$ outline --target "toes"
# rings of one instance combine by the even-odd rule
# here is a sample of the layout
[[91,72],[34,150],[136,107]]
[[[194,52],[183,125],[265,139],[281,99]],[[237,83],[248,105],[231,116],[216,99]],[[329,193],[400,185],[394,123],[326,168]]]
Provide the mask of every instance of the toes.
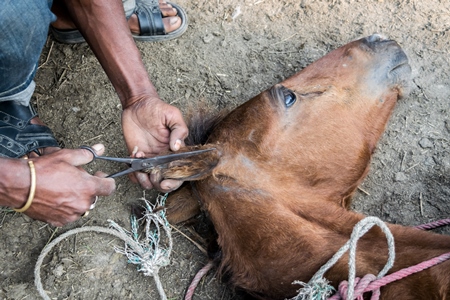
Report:
[[164,17],[176,16],[178,11],[169,4],[165,3],[160,3],[160,9],[163,16]]
[[163,16],[163,21],[166,32],[170,32],[175,30],[180,27],[182,22],[180,17],[177,16],[177,10],[174,8],[169,4],[164,2],[160,2],[160,9]]
[[166,32],[171,32],[179,28],[180,27],[182,22],[180,17],[176,16],[174,17],[167,17],[163,18],[163,21]]

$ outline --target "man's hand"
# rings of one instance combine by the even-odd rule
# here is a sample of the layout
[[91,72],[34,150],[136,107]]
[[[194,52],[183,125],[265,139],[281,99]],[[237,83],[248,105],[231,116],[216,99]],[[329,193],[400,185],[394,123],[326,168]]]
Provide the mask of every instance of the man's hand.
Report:
[[[122,124],[125,140],[129,151],[136,157],[152,157],[168,150],[177,151],[184,145],[184,140],[188,134],[188,130],[181,113],[176,107],[167,104],[158,98],[147,98],[135,102],[123,110],[122,117]],[[178,188],[182,183],[181,181],[169,180],[164,180],[160,182],[158,176],[137,172],[130,176],[134,182],[139,182],[143,188],[148,189],[154,188],[164,192],[169,192]],[[133,151],[137,146],[138,151],[134,154]]]
[[[122,122],[123,132],[128,149],[134,157],[150,157],[155,156],[167,150],[178,151],[184,144],[184,139],[188,136],[188,131],[182,115],[179,109],[162,101],[158,98],[147,98],[136,102],[125,109],[122,114]],[[175,180],[164,180],[160,182],[158,176],[153,176],[146,173],[137,172],[129,176],[133,182],[139,182],[143,188],[148,189],[154,188],[162,192],[169,192],[178,188],[183,182]],[[139,150],[135,153],[132,152],[137,148]]]
[[[106,175],[98,171],[95,175],[91,175],[82,169],[81,166],[90,162],[93,158],[92,154],[88,150],[78,149],[63,149],[50,154],[35,158],[32,158],[36,171],[36,190],[34,199],[31,206],[24,213],[32,218],[47,222],[55,226],[61,226],[79,219],[84,212],[88,211],[96,196],[106,196],[112,194],[115,189],[115,181],[111,178],[101,178]],[[94,145],[93,147],[100,156],[104,151],[103,145]]]

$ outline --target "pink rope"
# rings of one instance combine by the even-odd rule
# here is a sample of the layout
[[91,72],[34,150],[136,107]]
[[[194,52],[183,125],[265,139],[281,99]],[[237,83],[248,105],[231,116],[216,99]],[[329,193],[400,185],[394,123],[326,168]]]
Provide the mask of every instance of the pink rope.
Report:
[[[413,266],[405,268],[391,274],[385,276],[377,280],[375,276],[371,274],[366,275],[362,279],[358,278],[355,278],[355,285],[354,298],[358,300],[363,300],[363,294],[371,291],[372,293],[370,300],[378,300],[380,296],[380,288],[388,284],[429,268],[450,259],[450,252],[449,252]],[[342,299],[346,300],[348,285],[348,281],[342,281],[339,285],[338,290],[334,295],[328,298],[328,300],[337,300]],[[415,228],[422,230],[429,230],[446,225],[450,225],[450,219],[443,219],[440,220],[421,225],[415,226]]]
[[432,222],[425,224],[420,225],[413,227],[422,230],[428,230],[436,228],[442,226],[446,225],[450,225],[450,219],[444,219],[440,220]]
[[[365,275],[362,279],[358,278],[355,278],[355,283],[354,298],[359,299],[357,300],[363,299],[362,295],[364,292],[364,290],[371,282],[376,280],[376,279],[375,275],[371,274],[367,274],[369,275]],[[339,285],[338,290],[339,291],[327,300],[333,300],[346,299],[347,295],[348,287],[348,282],[346,281],[342,281]]]
[[[382,278],[378,279],[373,275],[369,274],[363,277],[363,279],[357,278],[355,280],[355,290],[354,295],[355,299],[363,299],[362,296],[364,293],[372,291],[373,293],[370,300],[378,300],[380,295],[380,288],[388,284],[424,270],[450,259],[450,252],[448,252],[439,256],[413,266],[405,268],[391,274],[387,275]],[[348,285],[348,281],[342,281],[339,285],[338,292],[329,298],[327,300],[337,300],[342,299],[346,300]]]
[[193,280],[188,288],[188,289],[185,296],[185,300],[191,300],[198,284],[205,274],[207,274],[209,270],[213,267],[214,264],[213,261],[209,261],[203,268],[198,271]]
[[[380,296],[380,288],[388,284],[429,268],[450,259],[450,252],[449,252],[413,266],[405,268],[393,273],[378,279],[372,274],[365,275],[362,279],[358,278],[355,278],[355,284],[354,299],[363,300],[363,294],[367,292],[372,292],[371,300],[378,300]],[[192,300],[193,295],[198,284],[203,277],[214,265],[212,261],[209,261],[195,276],[188,289],[185,296],[185,300]],[[334,295],[328,298],[328,300],[338,300],[342,299],[346,300],[348,285],[348,281],[342,281],[339,285],[338,290]],[[450,224],[450,218],[441,220],[417,226],[414,227],[421,230],[427,230]]]

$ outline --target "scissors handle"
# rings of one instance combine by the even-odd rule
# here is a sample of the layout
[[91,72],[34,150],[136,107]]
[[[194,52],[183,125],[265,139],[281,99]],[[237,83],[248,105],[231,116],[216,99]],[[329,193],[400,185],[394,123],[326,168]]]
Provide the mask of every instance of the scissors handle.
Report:
[[136,161],[142,160],[143,159],[135,158],[124,158],[114,157],[100,156],[96,154],[95,150],[88,146],[84,146],[84,145],[80,147],[80,149],[84,149],[89,151],[93,154],[94,158],[94,159],[98,159],[107,161],[111,161],[123,163],[131,164]]

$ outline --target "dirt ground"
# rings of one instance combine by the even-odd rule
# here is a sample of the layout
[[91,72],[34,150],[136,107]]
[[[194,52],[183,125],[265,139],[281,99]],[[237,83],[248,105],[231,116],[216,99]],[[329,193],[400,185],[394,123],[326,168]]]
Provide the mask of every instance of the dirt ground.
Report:
[[[178,0],[188,13],[190,25],[187,32],[177,40],[161,43],[137,43],[150,75],[162,98],[185,112],[187,107],[206,101],[217,111],[226,107],[234,107],[276,83],[300,70],[329,51],[352,40],[375,33],[382,33],[399,42],[409,57],[413,72],[410,95],[399,102],[375,154],[369,175],[355,195],[354,209],[396,224],[414,225],[448,217],[450,212],[450,110],[450,2],[446,0],[380,0],[376,1],[346,0],[321,1],[287,0],[215,0]],[[127,155],[121,133],[119,100],[107,78],[87,44],[71,45],[59,44],[49,37],[36,78],[37,88],[33,99],[43,120],[52,128],[57,138],[65,147],[76,148],[85,144],[104,143],[110,156]],[[160,299],[153,280],[138,273],[135,265],[128,264],[121,254],[115,253],[113,247],[123,243],[111,236],[95,233],[83,233],[62,242],[48,255],[41,272],[44,287],[52,299]],[[57,229],[4,209],[0,215],[0,299],[38,299],[33,272],[38,255],[47,243],[62,233],[74,228],[91,225],[106,226],[109,218],[129,229],[130,206],[143,196],[143,190],[121,177],[117,182],[117,192],[112,196],[102,198],[90,215],[69,226]],[[174,232],[174,249],[170,265],[160,270],[162,283],[169,299],[182,299],[186,289],[194,275],[207,261],[207,257],[192,243],[178,232]],[[243,299],[227,286],[217,281],[212,272],[200,284],[194,299]],[[102,170],[112,173],[119,167],[96,163],[87,166],[88,171]],[[193,224],[180,229],[187,235],[201,244],[203,240],[188,230]],[[147,199],[154,199],[155,193],[146,192]],[[450,229],[441,229],[442,234],[450,234]]]

